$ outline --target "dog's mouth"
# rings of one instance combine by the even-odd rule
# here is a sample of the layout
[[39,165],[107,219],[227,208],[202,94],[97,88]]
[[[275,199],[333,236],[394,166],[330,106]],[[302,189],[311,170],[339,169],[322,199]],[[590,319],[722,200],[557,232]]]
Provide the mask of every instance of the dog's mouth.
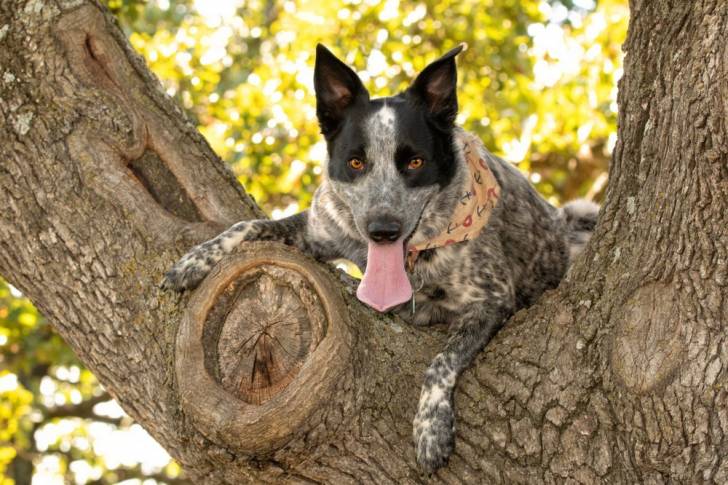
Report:
[[367,264],[365,272],[357,290],[358,299],[380,312],[385,312],[409,300],[412,296],[412,287],[405,271],[404,250],[405,244],[403,238],[393,242],[385,244],[372,242],[368,244]]
[[409,279],[406,273],[405,258],[409,241],[418,229],[429,200],[424,205],[416,224],[414,228],[408,235],[393,242],[384,244],[372,241],[368,241],[367,267],[357,290],[358,299],[380,312],[385,312],[409,300],[413,293]]

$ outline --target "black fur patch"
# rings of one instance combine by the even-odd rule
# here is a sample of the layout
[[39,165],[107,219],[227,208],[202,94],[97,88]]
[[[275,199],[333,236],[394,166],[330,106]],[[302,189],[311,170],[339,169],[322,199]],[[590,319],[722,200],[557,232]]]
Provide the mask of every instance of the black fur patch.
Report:
[[[392,161],[408,187],[420,187],[438,184],[441,188],[447,186],[451,182],[456,170],[456,162],[453,147],[453,130],[438,127],[431,115],[424,107],[416,104],[404,94],[393,97],[374,99],[350,107],[339,131],[327,141],[329,156],[328,172],[330,178],[344,182],[352,182],[358,177],[367,174],[367,168],[361,171],[354,171],[348,166],[348,161],[355,157],[367,162],[364,150],[365,143],[366,123],[370,116],[383,107],[385,103],[394,110],[396,118],[396,136],[397,151],[395,157]],[[408,162],[415,156],[423,158],[425,162],[422,168],[415,170],[407,170]]]

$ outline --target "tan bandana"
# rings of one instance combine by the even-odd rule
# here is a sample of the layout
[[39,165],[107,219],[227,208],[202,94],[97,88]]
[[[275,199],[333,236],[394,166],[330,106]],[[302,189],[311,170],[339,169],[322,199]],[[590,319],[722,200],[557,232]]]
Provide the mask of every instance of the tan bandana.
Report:
[[433,238],[418,244],[409,246],[407,260],[409,269],[414,264],[420,251],[441,247],[475,238],[486,225],[493,209],[496,205],[500,195],[500,188],[487,163],[482,156],[483,150],[482,141],[475,135],[462,130],[458,135],[458,141],[462,146],[462,151],[466,161],[469,173],[462,193],[446,230],[442,232]]

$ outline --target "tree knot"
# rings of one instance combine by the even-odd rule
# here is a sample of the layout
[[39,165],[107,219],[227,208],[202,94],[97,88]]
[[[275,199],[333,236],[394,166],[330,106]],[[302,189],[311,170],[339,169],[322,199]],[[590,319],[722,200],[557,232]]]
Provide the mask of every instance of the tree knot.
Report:
[[645,393],[669,381],[682,361],[687,345],[679,307],[676,303],[678,299],[672,286],[659,283],[650,283],[634,292],[621,309],[615,320],[617,324],[611,356],[612,367],[616,375],[625,386],[636,393]]
[[178,331],[176,361],[176,373],[183,407],[202,432],[222,440],[226,446],[236,446],[244,451],[264,451],[299,429],[303,421],[320,404],[315,396],[325,397],[326,391],[331,389],[346,362],[351,343],[344,304],[333,275],[305,256],[277,244],[251,243],[246,245],[244,254],[236,254],[224,259],[193,294]]

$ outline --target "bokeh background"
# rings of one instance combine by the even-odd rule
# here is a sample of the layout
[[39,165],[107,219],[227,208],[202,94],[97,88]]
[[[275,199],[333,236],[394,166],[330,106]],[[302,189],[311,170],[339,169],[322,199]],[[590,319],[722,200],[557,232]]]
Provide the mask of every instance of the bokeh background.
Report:
[[[490,150],[516,165],[554,205],[578,196],[600,201],[607,181],[607,166],[616,141],[617,82],[622,72],[622,50],[628,19],[627,0],[431,0],[410,2],[365,0],[104,0],[137,50],[160,79],[168,94],[184,107],[214,149],[269,215],[277,219],[307,208],[320,177],[326,152],[316,124],[312,77],[316,42],[322,42],[356,69],[373,96],[391,95],[402,89],[429,62],[463,41],[469,48],[459,56],[459,124],[479,134]],[[186,483],[178,466],[151,437],[127,417],[27,299],[0,276],[0,485],[33,483],[43,485],[67,483]]]

